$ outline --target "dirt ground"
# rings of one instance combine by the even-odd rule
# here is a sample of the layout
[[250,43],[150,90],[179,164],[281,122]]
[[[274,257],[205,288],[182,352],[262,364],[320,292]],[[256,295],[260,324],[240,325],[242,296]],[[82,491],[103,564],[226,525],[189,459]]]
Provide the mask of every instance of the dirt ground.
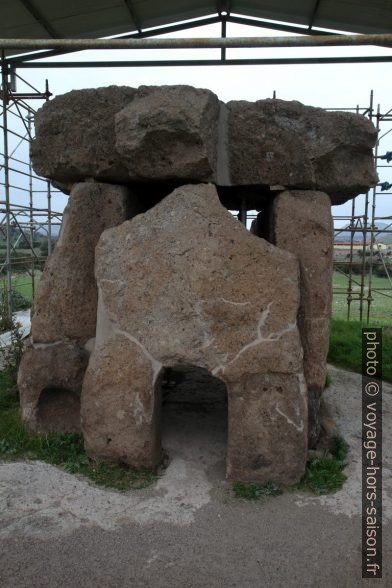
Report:
[[[154,487],[125,494],[101,489],[56,468],[40,462],[0,464],[0,584],[1,588],[108,587],[196,587],[352,587],[370,585],[373,581],[361,580],[361,451],[361,376],[329,366],[332,383],[325,396],[342,434],[350,445],[348,479],[342,490],[332,495],[317,497],[300,492],[292,492],[254,502],[235,499],[224,476],[226,433],[226,407],[222,391],[217,390],[213,396],[204,390],[203,405],[197,405],[185,382],[185,404],[179,397],[181,386],[167,400],[164,413],[163,442],[170,459],[168,467]],[[383,501],[384,517],[383,540],[384,577],[377,586],[392,586],[392,426],[391,422],[392,386],[385,384],[383,408],[384,467],[383,476]],[[205,384],[202,377],[198,384],[202,389]]]

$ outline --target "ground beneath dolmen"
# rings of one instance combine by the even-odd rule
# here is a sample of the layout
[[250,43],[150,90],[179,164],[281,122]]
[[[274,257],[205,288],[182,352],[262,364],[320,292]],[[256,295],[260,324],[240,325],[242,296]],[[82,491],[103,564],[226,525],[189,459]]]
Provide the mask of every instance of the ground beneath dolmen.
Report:
[[[360,484],[361,376],[329,366],[332,384],[326,393],[326,398],[338,424],[341,433],[350,444],[348,479],[343,489],[335,494],[318,498],[301,492],[289,493],[255,502],[236,499],[231,495],[229,483],[224,480],[225,426],[225,404],[219,391],[205,401],[200,410],[188,396],[185,411],[179,407],[179,400],[174,394],[165,410],[164,443],[170,457],[169,467],[154,487],[125,495],[101,489],[45,463],[22,463],[0,464],[0,585],[5,588],[40,587],[233,587],[286,586],[349,587],[371,584],[361,580],[361,489]],[[384,463],[384,525],[383,534],[384,578],[378,581],[379,586],[392,586],[392,426],[391,422],[392,386],[385,384],[383,409]]]

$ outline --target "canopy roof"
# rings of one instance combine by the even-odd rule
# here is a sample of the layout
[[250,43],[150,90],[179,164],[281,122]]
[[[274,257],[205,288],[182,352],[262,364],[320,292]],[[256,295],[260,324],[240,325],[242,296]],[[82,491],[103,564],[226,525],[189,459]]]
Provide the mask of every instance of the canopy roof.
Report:
[[259,18],[284,21],[300,25],[334,29],[360,33],[375,33],[390,32],[392,28],[392,2],[385,0],[235,0],[226,3],[202,0],[102,0],[24,0],[1,0],[0,38],[44,38],[57,37],[62,38],[101,37],[139,30],[210,15],[223,11]]
[[217,2],[208,0],[23,0],[0,0],[0,38],[95,38],[142,31],[151,28],[214,15],[236,14],[259,19],[269,19],[307,27],[307,33],[312,27],[332,29],[357,33],[383,33],[392,31],[392,2],[388,0],[272,0],[221,0]]

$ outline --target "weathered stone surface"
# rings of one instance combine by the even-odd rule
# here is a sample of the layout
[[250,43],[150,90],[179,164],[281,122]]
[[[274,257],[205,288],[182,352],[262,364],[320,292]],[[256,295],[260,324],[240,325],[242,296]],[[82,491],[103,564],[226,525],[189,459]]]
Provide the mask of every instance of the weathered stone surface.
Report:
[[58,432],[80,432],[80,396],[84,374],[88,361],[88,352],[77,344],[66,342],[54,344],[33,344],[29,341],[22,358],[18,376],[18,386],[20,394],[23,420],[32,430],[45,433]]
[[295,101],[290,102],[274,99],[268,99],[254,102],[234,101],[228,103],[228,154],[231,185],[249,185],[256,184],[269,185],[280,184],[287,188],[299,188],[321,190],[329,194],[335,205],[366,191],[377,182],[372,151],[376,138],[376,131],[373,124],[363,116],[341,112],[328,112],[322,109],[307,106]]
[[66,339],[70,339],[83,343],[95,335],[97,300],[97,289],[94,274],[94,257],[95,247],[103,230],[121,223],[128,217],[129,192],[126,188],[107,184],[89,183],[81,183],[74,186],[64,213],[61,231],[53,253],[48,260],[42,276],[38,292],[34,301],[34,313],[32,319],[32,336],[35,343],[42,342],[48,343]]
[[[36,137],[32,144],[31,153],[35,172],[50,179],[66,193],[75,182],[91,178],[118,183],[141,181],[167,182],[210,181],[222,187],[240,187],[248,193],[249,207],[258,209],[257,188],[263,186],[259,194],[261,202],[272,193],[265,189],[279,185],[289,189],[323,190],[330,195],[335,205],[367,190],[377,182],[372,151],[376,138],[376,130],[370,121],[363,116],[341,112],[329,112],[293,101],[261,100],[255,102],[233,101],[225,105],[209,90],[180,85],[176,86],[142,86],[137,89],[113,86],[105,88],[72,91],[46,103],[38,112],[35,119]],[[226,197],[238,207],[240,194],[226,192]]]
[[137,468],[154,468],[160,461],[162,456],[160,436],[160,420],[161,404],[160,379],[155,379],[152,365],[150,360],[139,346],[125,336],[119,334],[107,345],[103,345],[92,356],[83,386],[82,407],[84,438],[86,451],[92,457],[110,461],[115,455],[116,461],[129,464]]
[[83,378],[95,333],[98,294],[94,274],[94,257],[95,247],[103,230],[123,221],[137,212],[137,205],[129,201],[129,191],[124,187],[105,184],[85,183],[74,185],[64,214],[61,232],[54,251],[48,260],[42,276],[39,289],[34,301],[31,342],[23,357],[18,377],[23,417],[32,429],[48,432],[80,431],[80,396]]
[[[296,322],[299,301],[298,262],[291,254],[252,235],[223,208],[212,185],[180,187],[150,211],[103,233],[96,249],[96,273],[99,291],[96,345],[87,371],[82,394],[83,432],[89,454],[100,458],[150,467],[159,460],[158,435],[159,379],[163,368],[189,364],[207,369],[227,385],[229,405],[229,435],[227,469],[229,475],[238,479],[289,483],[299,479],[305,468],[307,439],[307,400],[302,369],[302,349]],[[100,439],[99,429],[105,433]]]
[[66,186],[73,182],[83,181],[89,177],[120,183],[127,179],[128,175],[115,151],[114,115],[133,99],[135,88],[112,86],[95,89],[74,90],[47,102],[38,111],[35,117],[35,125],[36,137],[31,146],[31,155],[34,169],[37,174],[54,180]]
[[219,100],[211,91],[178,85],[179,86],[143,86],[138,89],[132,102],[116,115],[116,148],[128,169],[130,180],[165,180],[176,179],[198,181],[210,181],[215,177],[219,110]]
[[309,440],[311,445],[315,444],[319,435],[320,424],[319,417],[320,396],[324,388],[326,373],[326,361],[328,350],[332,295],[333,226],[329,196],[320,192],[296,191],[290,192],[286,191],[278,195],[274,200],[270,220],[271,239],[274,244],[297,255],[300,262],[301,298],[298,322],[304,351],[304,370],[309,396]]

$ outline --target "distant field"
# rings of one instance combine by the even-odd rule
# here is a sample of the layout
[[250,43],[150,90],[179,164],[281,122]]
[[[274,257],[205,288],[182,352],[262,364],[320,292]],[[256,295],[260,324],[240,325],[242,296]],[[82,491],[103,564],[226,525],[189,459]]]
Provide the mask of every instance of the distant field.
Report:
[[[15,274],[12,279],[13,288],[18,292],[24,296],[28,301],[32,302],[32,292],[33,294],[32,280],[31,276],[27,274]],[[41,275],[41,272],[37,272],[34,280],[35,286],[35,290],[38,287]],[[1,290],[6,288],[6,281],[4,277],[2,277],[0,283]]]
[[[372,277],[372,298],[370,315],[373,323],[375,321],[388,324],[392,324],[392,289],[388,279],[376,276]],[[346,319],[347,317],[347,292],[348,278],[338,272],[334,272],[333,279],[333,316]],[[350,319],[359,320],[359,301],[351,301],[351,308]],[[353,275],[353,295],[355,298],[356,292],[360,292],[360,276]],[[365,277],[365,295],[367,295],[368,276]],[[364,319],[366,319],[367,307],[367,303],[365,300],[364,307]]]
[[[334,317],[331,322],[331,331],[328,361],[333,364],[348,368],[356,372],[361,373],[362,367],[362,333],[363,323],[356,321],[348,321]],[[382,371],[383,379],[392,383],[392,331],[391,327],[384,326],[382,330],[382,354],[383,360]]]

